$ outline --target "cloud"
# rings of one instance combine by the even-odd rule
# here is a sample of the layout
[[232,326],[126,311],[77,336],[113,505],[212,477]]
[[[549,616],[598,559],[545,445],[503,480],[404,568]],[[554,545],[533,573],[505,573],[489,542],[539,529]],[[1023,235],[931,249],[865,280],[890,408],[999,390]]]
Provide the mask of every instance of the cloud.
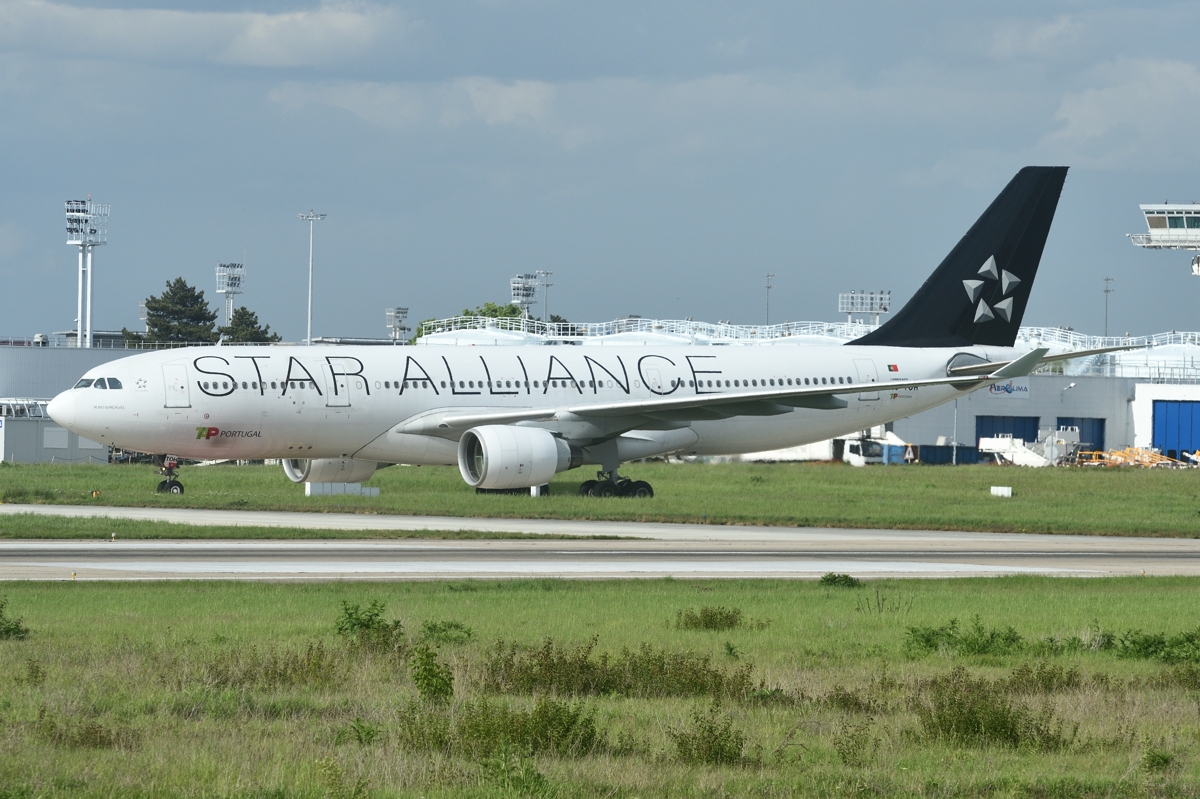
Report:
[[1054,57],[1071,48],[1078,42],[1084,29],[1083,24],[1069,16],[1063,15],[1050,22],[1041,22],[1026,20],[1009,20],[996,25],[988,50],[991,57],[1004,60],[1031,57]]
[[1144,166],[1162,167],[1178,164],[1179,150],[1171,143],[1179,141],[1200,124],[1200,74],[1194,64],[1180,61],[1122,58],[1094,69],[1094,78],[1101,86],[1065,94],[1055,115],[1061,126],[1042,140],[1042,147],[1094,166],[1119,167],[1135,163]]
[[143,60],[172,63],[195,61],[253,67],[293,67],[329,64],[357,59],[384,41],[402,37],[412,25],[401,12],[369,4],[327,2],[312,10],[272,14],[253,12],[203,12],[150,9],[112,9],[79,7],[42,0],[16,0],[0,3],[0,49],[114,60]]
[[759,146],[765,137],[790,138],[798,135],[837,136],[837,132],[887,119],[893,131],[933,125],[962,130],[1002,119],[1019,101],[1017,93],[1004,90],[984,92],[949,84],[923,72],[896,73],[867,85],[836,72],[818,70],[802,72],[733,72],[682,80],[646,78],[607,78],[553,82],[533,80],[504,81],[477,76],[430,82],[287,82],[270,92],[270,99],[293,111],[312,105],[344,109],[372,125],[395,131],[426,127],[450,128],[472,123],[493,127],[514,127],[557,138],[568,149],[602,141],[640,141],[661,152],[680,157],[727,147]]

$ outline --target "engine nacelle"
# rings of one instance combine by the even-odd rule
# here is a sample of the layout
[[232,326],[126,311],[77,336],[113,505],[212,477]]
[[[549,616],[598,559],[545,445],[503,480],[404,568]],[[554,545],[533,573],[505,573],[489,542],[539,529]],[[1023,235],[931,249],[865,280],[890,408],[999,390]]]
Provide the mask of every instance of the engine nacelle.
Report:
[[360,483],[370,478],[378,467],[378,462],[344,458],[332,458],[330,459],[283,459],[283,467],[286,475],[293,482],[333,482]]
[[529,488],[547,483],[552,476],[575,465],[571,446],[565,441],[540,428],[499,425],[485,425],[468,430],[459,441],[458,462],[463,479],[470,486],[487,489]]

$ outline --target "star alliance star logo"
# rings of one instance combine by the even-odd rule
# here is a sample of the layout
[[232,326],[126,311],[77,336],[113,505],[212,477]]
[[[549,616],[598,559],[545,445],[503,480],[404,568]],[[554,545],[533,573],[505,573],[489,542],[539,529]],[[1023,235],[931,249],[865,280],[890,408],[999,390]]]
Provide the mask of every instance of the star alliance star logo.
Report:
[[136,389],[143,389],[147,388],[147,380],[143,379],[137,379],[136,382]]
[[974,322],[978,324],[993,320],[997,315],[1006,322],[1011,321],[1013,305],[1013,297],[1009,296],[1010,291],[1022,282],[1019,278],[1006,270],[998,270],[994,256],[990,256],[977,273],[987,280],[996,280],[1000,282],[1004,299],[990,307],[981,298],[986,280],[973,279],[962,281],[972,304],[978,302],[975,309]]

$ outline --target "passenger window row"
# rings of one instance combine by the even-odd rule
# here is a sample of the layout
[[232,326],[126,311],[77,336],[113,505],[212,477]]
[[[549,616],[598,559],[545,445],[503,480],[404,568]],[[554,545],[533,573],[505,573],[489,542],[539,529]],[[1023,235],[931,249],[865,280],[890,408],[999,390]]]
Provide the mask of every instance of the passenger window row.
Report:
[[[854,383],[853,377],[823,377],[819,378],[813,377],[810,384],[810,378],[786,378],[786,386],[814,385],[845,385]],[[724,380],[723,387],[785,387],[785,379],[781,379],[749,380]],[[699,387],[718,388],[722,387],[722,381],[718,379],[714,385],[714,380],[699,381]],[[689,387],[696,387],[696,381],[688,380]]]

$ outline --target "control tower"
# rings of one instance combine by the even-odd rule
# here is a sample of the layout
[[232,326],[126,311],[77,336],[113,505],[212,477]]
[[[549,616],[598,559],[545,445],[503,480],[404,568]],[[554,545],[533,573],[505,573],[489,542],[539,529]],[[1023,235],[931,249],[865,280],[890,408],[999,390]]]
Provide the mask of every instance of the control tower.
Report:
[[[1146,218],[1148,233],[1127,234],[1134,245],[1150,249],[1168,249],[1200,251],[1200,204],[1176,204],[1164,203],[1142,205],[1138,206]],[[1200,277],[1200,254],[1192,259],[1192,273]]]

